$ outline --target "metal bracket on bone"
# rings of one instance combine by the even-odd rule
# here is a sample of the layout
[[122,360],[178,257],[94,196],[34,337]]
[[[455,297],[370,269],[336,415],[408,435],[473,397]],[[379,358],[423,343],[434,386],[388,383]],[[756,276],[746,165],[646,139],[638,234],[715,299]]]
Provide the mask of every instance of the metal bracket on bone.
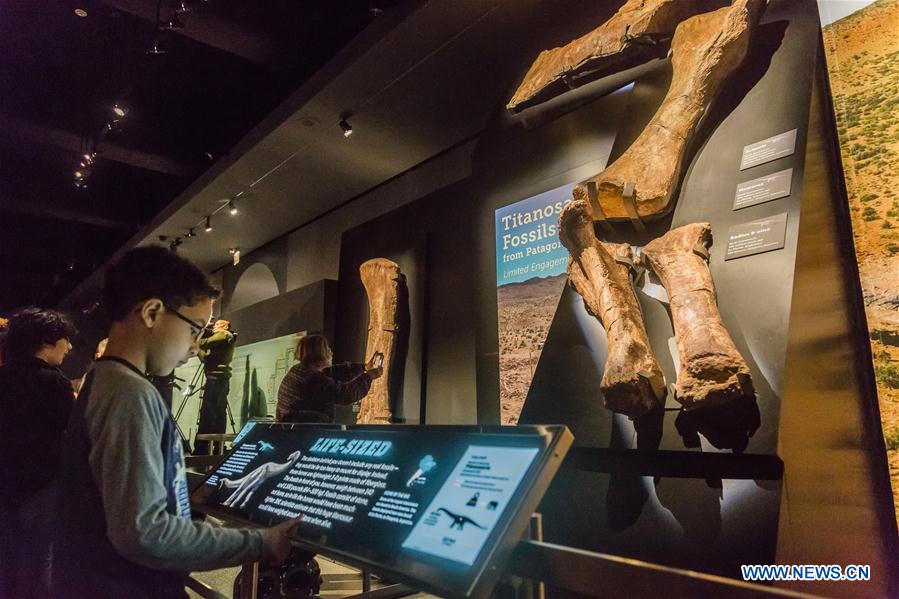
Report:
[[401,327],[397,324],[393,324],[395,325],[390,325],[384,326],[382,330],[386,332],[394,333],[395,334],[399,332]]
[[701,244],[697,243],[692,249],[693,253],[694,253],[701,257],[707,262],[710,260],[710,253],[707,247]]
[[636,286],[646,269],[632,259],[625,256],[615,256],[614,259],[617,263],[621,264],[627,267],[629,271],[629,276],[634,286]]
[[623,204],[629,218],[637,231],[641,233],[645,233],[646,229],[637,211],[635,201],[635,193],[636,183],[629,181],[624,184],[622,195]]
[[613,234],[614,230],[602,209],[598,200],[598,193],[596,187],[596,183],[593,181],[586,182],[587,194],[594,220],[599,222],[604,231],[608,234]]

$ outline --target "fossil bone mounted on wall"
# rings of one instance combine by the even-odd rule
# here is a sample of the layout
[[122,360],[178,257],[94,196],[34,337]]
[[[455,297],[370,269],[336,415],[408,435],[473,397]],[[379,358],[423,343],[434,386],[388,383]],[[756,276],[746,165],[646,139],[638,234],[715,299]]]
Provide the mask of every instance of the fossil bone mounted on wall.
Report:
[[356,420],[357,424],[387,424],[391,422],[392,414],[389,393],[389,382],[395,356],[398,328],[397,319],[400,287],[404,279],[397,264],[385,258],[376,258],[365,262],[359,267],[360,277],[368,298],[369,308],[369,327],[365,355],[368,360],[378,351],[384,355],[382,376],[374,380],[369,392],[362,401]]
[[[704,115],[708,112],[727,79],[741,66],[747,56],[751,34],[765,5],[765,0],[736,0],[732,6],[692,17],[679,25],[672,40],[672,81],[667,94],[658,110],[638,137],[618,159],[601,173],[575,187],[573,194],[576,199],[590,200],[589,186],[595,186],[593,207],[595,220],[617,220],[658,217],[668,211],[675,194],[685,162],[686,151]],[[632,194],[625,193],[629,183],[633,185]]]
[[678,24],[692,16],[722,6],[722,0],[629,0],[610,19],[594,30],[564,46],[541,52],[530,68],[506,107],[516,111],[539,103],[573,87],[578,80],[594,78],[598,74],[607,74],[622,65],[622,56],[631,50],[672,36]]
[[668,294],[677,343],[680,366],[675,387],[675,398],[688,410],[706,406],[713,407],[737,400],[754,398],[754,394],[749,368],[736,347],[722,320],[718,310],[715,288],[707,262],[708,250],[712,243],[711,226],[707,223],[693,223],[674,229],[643,247],[642,258],[644,264],[658,275]]
[[741,67],[747,56],[752,35],[766,4],[766,0],[735,0],[732,5],[710,12],[702,12],[708,4],[691,0],[631,0],[603,26],[566,46],[542,53],[526,76],[509,105],[515,107],[538,94],[554,81],[578,72],[586,63],[622,50],[622,33],[626,27],[628,37],[676,28],[671,42],[672,78],[669,90],[657,112],[631,146],[605,170],[574,187],[573,198],[588,202],[595,220],[623,220],[652,219],[668,212],[678,188],[688,148],[703,118],[708,112],[730,76]]
[[569,282],[581,296],[589,312],[599,319],[606,331],[608,339],[608,355],[600,385],[606,406],[613,411],[637,418],[660,406],[665,395],[664,376],[650,346],[641,311],[630,278],[633,255],[630,245],[601,242],[595,237],[593,221],[586,203],[576,200],[565,208],[559,217],[560,239],[570,254],[568,269]]

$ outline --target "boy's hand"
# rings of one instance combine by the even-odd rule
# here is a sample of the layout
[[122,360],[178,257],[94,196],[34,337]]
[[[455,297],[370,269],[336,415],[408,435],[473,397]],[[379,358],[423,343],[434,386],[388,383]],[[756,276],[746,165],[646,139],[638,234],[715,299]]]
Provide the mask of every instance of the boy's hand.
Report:
[[265,563],[272,565],[282,565],[290,553],[291,547],[290,541],[295,532],[296,528],[302,520],[302,516],[299,517],[286,521],[263,531],[263,533],[266,537],[266,542],[270,549],[270,554]]

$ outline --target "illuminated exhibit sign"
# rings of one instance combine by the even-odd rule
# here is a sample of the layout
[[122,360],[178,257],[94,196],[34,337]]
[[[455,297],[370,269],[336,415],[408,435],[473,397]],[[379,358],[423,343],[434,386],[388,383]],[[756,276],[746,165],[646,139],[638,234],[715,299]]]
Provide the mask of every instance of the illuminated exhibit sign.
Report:
[[193,494],[192,501],[198,509],[266,526],[302,515],[298,536],[314,550],[412,579],[411,584],[449,595],[468,595],[482,580],[484,567],[502,543],[516,543],[523,530],[509,534],[512,521],[524,527],[531,512],[520,515],[522,507],[533,511],[572,438],[564,427],[519,427],[504,434],[499,426],[487,433],[474,432],[475,427],[404,427],[398,430],[310,425],[284,425],[259,422],[248,429],[233,450]]
[[568,254],[558,239],[558,216],[571,199],[573,184],[569,184],[502,207],[495,212],[495,234],[497,302],[499,334],[499,363],[501,420],[502,424],[517,424],[519,416],[556,307],[565,285]]
[[506,505],[538,453],[537,448],[469,446],[441,487],[402,546],[408,548],[471,565],[496,524]]

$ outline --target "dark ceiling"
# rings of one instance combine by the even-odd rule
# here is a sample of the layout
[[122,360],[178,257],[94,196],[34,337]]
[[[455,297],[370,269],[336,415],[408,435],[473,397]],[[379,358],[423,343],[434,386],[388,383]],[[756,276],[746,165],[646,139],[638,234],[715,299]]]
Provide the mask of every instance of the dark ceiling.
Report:
[[[0,5],[0,278],[0,314],[28,304],[54,305],[200,175],[373,20],[379,8],[389,12],[397,0],[269,0],[259,3],[236,0],[187,1],[188,12],[178,12],[181,2],[147,0],[59,1],[24,0]],[[112,108],[118,101],[129,111],[111,132],[105,127],[113,118]],[[157,10],[163,23],[178,15],[185,28],[160,31],[157,25]],[[79,166],[83,152],[98,151],[96,163],[87,170]],[[83,171],[86,187],[76,188],[75,170]],[[146,53],[159,40],[166,54]],[[76,15],[76,8],[88,12],[84,18]]]

